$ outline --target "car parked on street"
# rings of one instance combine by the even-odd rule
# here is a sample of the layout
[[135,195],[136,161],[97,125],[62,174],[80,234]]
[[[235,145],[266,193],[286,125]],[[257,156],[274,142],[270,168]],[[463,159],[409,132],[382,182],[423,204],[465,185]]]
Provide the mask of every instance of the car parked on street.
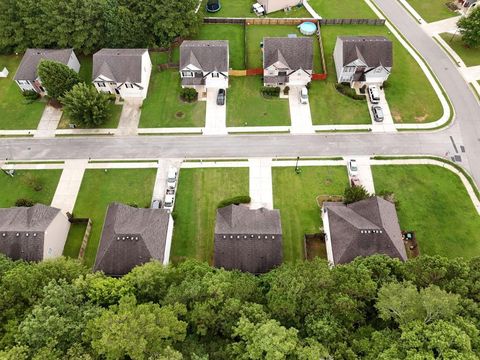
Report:
[[217,96],[217,105],[221,106],[225,104],[225,100],[226,94],[225,89],[219,89]]
[[384,116],[383,111],[381,106],[375,105],[376,106],[372,106],[372,111],[374,119],[377,122],[381,122],[384,120]]
[[376,85],[372,85],[368,87],[368,92],[370,100],[372,104],[378,104],[380,101],[380,95],[378,87]]
[[354,159],[350,159],[348,163],[348,173],[350,176],[351,177],[356,177],[358,174],[358,170],[357,161]]
[[308,104],[308,89],[306,87],[302,87],[300,91],[300,103],[303,104]]

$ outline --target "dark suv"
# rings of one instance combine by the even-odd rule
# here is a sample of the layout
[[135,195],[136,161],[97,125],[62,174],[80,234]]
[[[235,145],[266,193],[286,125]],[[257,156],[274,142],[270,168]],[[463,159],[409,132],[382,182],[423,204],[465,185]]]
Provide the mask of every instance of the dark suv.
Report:
[[226,94],[225,89],[219,89],[217,96],[217,105],[223,105],[225,104],[225,100]]

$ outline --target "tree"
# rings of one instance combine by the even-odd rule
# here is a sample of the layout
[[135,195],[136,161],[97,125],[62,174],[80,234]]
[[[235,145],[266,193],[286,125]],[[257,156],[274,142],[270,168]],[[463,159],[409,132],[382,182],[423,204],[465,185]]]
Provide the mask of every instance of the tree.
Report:
[[66,93],[71,90],[74,85],[80,82],[80,78],[77,72],[65,65],[56,61],[46,60],[42,60],[38,67],[38,75],[42,81],[42,85],[46,90],[49,96],[54,99],[58,100]]
[[463,17],[456,23],[462,36],[462,41],[469,47],[476,47],[480,46],[480,8],[477,7],[472,10],[469,16]]
[[363,186],[351,186],[353,187],[349,187],[345,188],[344,195],[344,203],[346,204],[350,204],[367,198],[371,196]]
[[78,123],[93,127],[103,124],[107,119],[109,115],[109,106],[110,100],[107,94],[98,91],[91,85],[89,85],[82,83],[77,84],[61,98],[65,110],[72,120]]

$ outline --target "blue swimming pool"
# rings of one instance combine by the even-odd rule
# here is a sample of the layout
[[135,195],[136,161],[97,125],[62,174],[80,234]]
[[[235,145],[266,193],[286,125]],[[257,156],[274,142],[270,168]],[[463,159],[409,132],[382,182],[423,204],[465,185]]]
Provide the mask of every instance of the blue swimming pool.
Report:
[[305,35],[313,35],[316,31],[317,30],[317,26],[312,22],[305,22],[298,26],[301,33]]

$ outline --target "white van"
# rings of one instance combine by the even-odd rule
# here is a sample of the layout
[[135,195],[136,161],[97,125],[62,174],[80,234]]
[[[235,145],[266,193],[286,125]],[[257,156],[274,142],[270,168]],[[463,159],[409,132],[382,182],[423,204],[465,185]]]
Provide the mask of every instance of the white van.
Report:
[[372,85],[368,87],[368,92],[370,100],[372,104],[378,104],[380,100],[380,96],[378,87],[376,85]]
[[177,173],[177,169],[174,167],[170,167],[168,171],[167,178],[167,184],[168,188],[176,189]]
[[171,211],[173,210],[175,198],[174,195],[166,195],[165,197],[164,204],[163,208],[167,210],[167,211]]

